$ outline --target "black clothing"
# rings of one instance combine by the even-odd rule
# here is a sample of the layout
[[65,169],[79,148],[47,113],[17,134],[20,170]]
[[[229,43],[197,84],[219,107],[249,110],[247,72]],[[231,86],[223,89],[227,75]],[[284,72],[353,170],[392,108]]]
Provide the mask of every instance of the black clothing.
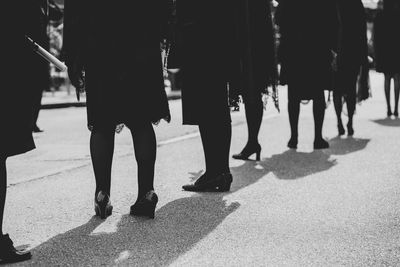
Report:
[[291,93],[304,100],[310,100],[321,91],[326,90],[331,90],[333,85],[331,64],[332,60],[332,50],[337,51],[338,25],[337,9],[335,1],[331,0],[327,1],[314,0],[304,1],[290,0],[280,1],[277,10],[276,17],[276,21],[279,26],[280,33],[279,58],[281,64],[280,83],[289,85],[289,90],[297,90]]
[[163,0],[143,1],[135,1],[121,0],[113,4],[103,1],[69,1],[65,1],[64,55],[68,66],[77,60],[81,61],[85,70],[86,84],[88,125],[96,127],[106,127],[123,123],[131,124],[149,122],[156,123],[162,119],[170,120],[170,116],[167,98],[164,86],[160,48],[160,42],[165,39],[164,31],[169,11],[168,2]]
[[231,3],[235,3],[236,35],[236,40],[230,45],[234,46],[235,52],[231,57],[235,57],[236,62],[235,73],[234,78],[237,78],[236,83],[230,86],[238,90],[238,94],[242,95],[245,102],[261,102],[261,93],[267,92],[267,87],[277,83],[277,70],[275,54],[275,34],[272,22],[271,5],[271,0],[236,0]]
[[383,73],[392,75],[400,73],[400,38],[399,34],[400,30],[400,9],[388,8],[383,9],[385,10],[379,11],[374,21],[374,46],[376,67],[376,71]]
[[340,34],[337,61],[337,71],[335,74],[335,83],[334,92],[344,94],[356,90],[356,85],[357,77],[360,71],[361,66],[367,65],[368,59],[368,53],[366,25],[365,11],[361,0],[338,0],[338,6],[340,21]]
[[177,51],[173,52],[179,59],[175,60],[181,69],[182,81],[182,95],[183,123],[197,125],[212,120],[223,123],[230,122],[230,113],[228,105],[228,89],[227,85],[231,78],[231,69],[233,65],[232,56],[232,46],[234,38],[234,29],[232,21],[233,7],[229,0],[212,1],[210,0],[201,1],[197,0],[177,0],[176,7],[178,33],[181,43],[176,46]]
[[[10,1],[6,1],[0,12],[1,16],[2,34],[7,38],[1,44],[1,49],[3,53],[0,63],[2,71],[1,76],[2,84],[0,102],[0,118],[2,126],[0,132],[0,158],[4,158],[26,152],[35,148],[34,142],[32,136],[32,101],[34,93],[32,89],[32,81],[35,77],[34,71],[38,62],[42,59],[35,54],[25,39],[25,36],[28,32],[27,26],[31,24],[31,14],[32,10],[29,7],[32,1],[24,1],[20,2]],[[22,12],[19,23],[4,23],[3,19],[8,18],[10,10],[18,10]],[[19,8],[21,4],[24,8]]]

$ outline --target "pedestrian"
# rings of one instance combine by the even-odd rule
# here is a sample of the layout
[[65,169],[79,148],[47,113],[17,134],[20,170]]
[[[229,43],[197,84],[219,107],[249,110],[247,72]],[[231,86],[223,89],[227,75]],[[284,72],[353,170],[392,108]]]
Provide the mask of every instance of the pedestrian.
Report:
[[121,124],[125,124],[131,131],[138,170],[138,196],[130,211],[132,215],[154,218],[154,212],[158,199],[154,189],[154,172],[156,156],[156,138],[152,124],[157,124],[162,119],[170,122],[170,115],[167,97],[164,86],[160,42],[165,41],[165,32],[169,10],[167,1],[119,1],[117,5],[95,0],[81,2],[65,0],[64,53],[70,79],[73,85],[79,89],[84,85],[86,92],[88,128],[91,132],[90,149],[96,183],[95,196],[95,213],[104,219],[112,213],[112,207],[110,199],[111,175],[115,133],[121,129]]
[[[31,80],[36,63],[34,59],[35,55],[25,39],[28,25],[32,23],[30,14],[32,1],[24,0],[19,2],[13,1],[7,1],[2,4],[2,8],[0,12],[1,24],[1,32],[3,40],[0,45],[3,52],[0,64],[2,70],[1,77],[0,118],[2,125],[0,133],[0,264],[16,262],[27,260],[31,258],[31,253],[27,251],[16,249],[9,235],[4,233],[3,224],[4,212],[7,189],[7,171],[6,162],[9,157],[25,153],[35,148],[34,141],[32,135],[32,123],[33,99],[34,93],[31,87]],[[6,13],[11,10],[19,10],[20,19],[19,23],[10,23],[2,20],[11,17]],[[21,78],[21,67],[26,70],[25,76]]]
[[[389,117],[392,115],[399,117],[398,109],[400,90],[400,38],[399,34],[400,30],[400,0],[383,0],[383,10],[379,11],[374,21],[374,47],[375,53],[376,71],[384,74],[384,87],[387,106],[387,116]],[[394,81],[394,110],[392,113],[391,104],[391,81]]]
[[237,86],[244,102],[248,133],[248,139],[246,144],[240,153],[233,155],[233,158],[247,160],[252,154],[256,154],[256,160],[260,160],[261,146],[258,141],[258,136],[262,121],[263,113],[263,109],[262,94],[267,94],[267,87],[277,83],[277,70],[275,54],[275,34],[272,21],[271,4],[271,0],[237,0],[232,2],[237,4],[236,19],[236,33],[237,39],[233,44],[236,48],[236,53],[230,56],[234,56],[238,65],[238,73],[234,77],[238,77],[238,83],[229,86]]
[[366,26],[366,20],[364,8],[361,0],[338,0],[338,7],[340,22],[340,33],[338,49],[337,62],[333,92],[333,99],[337,120],[338,134],[343,135],[345,131],[341,117],[343,106],[343,99],[346,103],[348,119],[347,128],[347,132],[350,137],[354,134],[353,123],[353,117],[355,112],[357,99],[357,80],[363,67],[368,69],[368,50]]
[[[50,42],[48,34],[48,25],[50,21],[59,21],[62,19],[63,13],[61,9],[55,4],[53,0],[35,0],[30,3],[31,12],[28,14],[30,23],[27,26],[27,35],[42,47],[48,51],[50,47]],[[37,124],[39,114],[41,107],[41,103],[43,91],[48,90],[50,85],[50,74],[49,63],[36,55],[34,53],[31,60],[36,63],[36,67],[29,71],[33,72],[31,76],[31,90],[34,90],[34,107],[32,125],[32,131],[37,133],[38,132],[44,132]]]
[[326,105],[325,99],[324,90],[331,90],[333,84],[332,79],[333,75],[332,64],[333,58],[337,49],[338,25],[338,21],[336,5],[334,0],[325,1],[313,0],[306,1],[288,0],[280,0],[277,8],[276,21],[279,26],[280,34],[280,44],[278,53],[281,66],[280,77],[280,83],[283,85],[288,85],[288,109],[291,132],[291,136],[287,146],[293,149],[297,148],[298,140],[298,122],[301,102],[313,100],[314,128],[314,149],[321,149],[329,147],[329,143],[323,138],[322,133],[323,124]]
[[198,125],[202,142],[205,159],[206,171],[194,184],[183,185],[183,189],[189,191],[229,191],[232,181],[229,165],[229,156],[231,137],[231,120],[229,102],[237,100],[234,96],[228,98],[228,83],[231,79],[232,55],[232,48],[234,39],[233,6],[229,0],[214,1],[210,0],[176,0],[177,21],[182,43],[176,47],[181,50],[175,53],[182,60],[177,64],[181,64],[183,124],[190,125]]

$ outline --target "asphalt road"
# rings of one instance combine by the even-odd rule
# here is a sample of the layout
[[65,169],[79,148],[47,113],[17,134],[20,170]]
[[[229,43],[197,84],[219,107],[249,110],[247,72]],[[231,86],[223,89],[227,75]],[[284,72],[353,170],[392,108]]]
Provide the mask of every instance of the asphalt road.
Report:
[[[31,248],[34,259],[19,265],[48,266],[86,266],[109,265],[154,266],[400,266],[400,119],[387,119],[382,86],[382,76],[372,75],[373,97],[357,107],[354,137],[337,137],[336,123],[332,104],[327,109],[324,133],[331,145],[330,149],[312,151],[313,125],[311,105],[302,106],[299,133],[299,147],[296,151],[286,149],[286,143],[289,137],[289,126],[285,104],[285,88],[281,89],[283,111],[279,114],[271,107],[265,112],[260,138],[263,149],[261,162],[231,160],[231,168],[234,178],[232,189],[229,193],[189,193],[181,190],[181,185],[196,179],[204,169],[202,148],[196,127],[181,126],[180,100],[171,101],[173,120],[172,124],[161,123],[156,129],[159,145],[156,168],[156,190],[160,197],[155,220],[140,219],[129,216],[129,208],[136,196],[136,169],[129,132],[125,130],[117,136],[116,153],[114,160],[111,198],[114,206],[114,214],[104,221],[93,216],[93,199],[94,179],[91,167],[88,144],[89,134],[85,127],[85,108],[74,108],[42,111],[40,121],[45,133],[35,135],[38,150],[8,160],[9,182],[5,227],[18,246]],[[242,111],[233,115],[233,135],[231,153],[239,152],[247,138],[245,119]]]

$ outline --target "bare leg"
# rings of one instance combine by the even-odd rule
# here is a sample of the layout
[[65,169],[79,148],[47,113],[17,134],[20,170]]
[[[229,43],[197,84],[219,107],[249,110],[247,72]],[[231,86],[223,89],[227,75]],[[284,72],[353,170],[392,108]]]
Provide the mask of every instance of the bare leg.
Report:
[[391,116],[392,114],[390,102],[390,94],[391,80],[391,76],[389,74],[385,74],[384,86],[386,102],[387,104],[387,116]]
[[356,88],[354,88],[346,95],[346,99],[348,114],[348,122],[347,126],[348,130],[348,135],[351,136],[354,134],[353,123],[353,119],[356,107]]
[[102,130],[104,129],[94,130],[91,132],[90,147],[92,161],[96,182],[96,188],[95,195],[97,196],[98,192],[102,191],[110,197],[111,178],[111,174],[112,164],[114,149],[114,140],[115,134],[114,129]]

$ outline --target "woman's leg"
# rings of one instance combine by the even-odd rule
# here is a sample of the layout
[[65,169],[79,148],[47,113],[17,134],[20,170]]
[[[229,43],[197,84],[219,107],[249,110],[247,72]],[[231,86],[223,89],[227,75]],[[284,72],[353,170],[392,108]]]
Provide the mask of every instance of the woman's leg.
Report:
[[335,111],[337,118],[338,133],[339,135],[343,135],[345,130],[344,129],[341,117],[343,107],[342,100],[343,97],[341,93],[337,92],[333,92],[333,99]]
[[392,114],[390,100],[390,96],[391,78],[392,78],[391,75],[387,74],[385,74],[384,83],[385,96],[387,105],[387,116],[391,116]]
[[314,127],[315,131],[314,148],[317,149],[325,148],[329,147],[329,144],[323,139],[322,135],[322,131],[323,125],[326,106],[325,98],[324,93],[322,90],[319,94],[314,97],[313,102]]
[[246,99],[245,102],[245,110],[248,132],[248,140],[246,146],[247,146],[251,147],[259,144],[258,141],[258,136],[260,129],[262,121],[263,113],[263,105],[262,101],[260,96],[260,98],[250,103],[246,103]]
[[355,82],[354,84],[354,88],[348,92],[345,98],[347,106],[348,116],[348,121],[347,125],[348,131],[348,135],[351,136],[354,134],[353,123],[353,119],[356,107],[356,91]]
[[7,181],[6,161],[6,158],[0,158],[0,236],[3,236],[3,227],[2,229],[3,223],[3,219],[5,203],[6,199]]
[[102,191],[110,197],[111,178],[111,174],[112,164],[114,149],[115,130],[112,128],[108,129],[95,129],[91,132],[90,145],[90,149],[92,162],[96,181],[96,188],[95,195],[97,196],[99,191]]
[[154,130],[150,121],[145,123],[140,123],[133,125],[129,125],[133,139],[135,155],[137,163],[138,169],[138,200],[145,196],[148,191],[154,190],[154,172],[156,156],[156,138]]
[[300,107],[300,100],[288,91],[288,106],[289,120],[291,131],[291,137],[288,143],[288,147],[291,148],[295,148],[297,147],[298,137],[298,126]]
[[394,114],[397,118],[398,116],[398,108],[400,92],[400,73],[396,74],[395,74],[394,78],[394,82],[395,98],[395,103]]
[[203,148],[205,158],[206,172],[207,176],[212,178],[214,176],[219,174],[224,173],[230,172],[229,167],[229,155],[231,140],[231,136],[232,132],[230,123],[201,123],[199,127]]

